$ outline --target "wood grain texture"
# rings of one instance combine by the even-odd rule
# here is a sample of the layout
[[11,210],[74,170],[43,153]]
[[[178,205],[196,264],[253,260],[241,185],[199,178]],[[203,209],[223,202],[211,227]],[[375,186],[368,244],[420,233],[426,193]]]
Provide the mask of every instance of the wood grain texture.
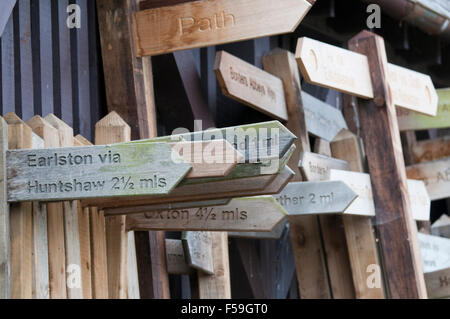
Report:
[[[302,173],[306,180],[311,181],[324,181],[329,179],[330,169],[337,169],[344,170],[348,169],[348,163],[339,159],[335,159],[330,156],[324,155],[322,154],[330,154],[329,143],[325,141],[320,141],[316,152],[321,150],[321,147],[320,143],[329,145],[325,149],[326,153],[316,153],[306,152],[302,153],[300,158],[299,167]],[[316,143],[321,140],[317,139]]]
[[7,124],[3,118],[0,118],[0,149],[1,153],[0,158],[0,202],[1,207],[0,208],[0,299],[7,299],[11,298],[10,257],[10,218],[9,205],[6,200],[6,171],[6,160],[5,155],[8,148],[8,128]]
[[[324,261],[323,248],[321,242],[320,231],[317,216],[297,216],[289,218],[291,242],[294,256],[298,281],[299,291],[302,298],[330,298],[330,291],[326,266]],[[286,125],[298,138],[295,144],[297,147],[289,163],[293,168],[295,173],[294,182],[298,182],[302,181],[302,175],[298,167],[300,159],[301,152],[307,152],[311,150],[305,117],[305,111],[302,97],[300,75],[294,55],[288,51],[276,49],[263,58],[264,69],[269,72],[280,78],[283,82],[288,113],[288,121]]]
[[165,239],[165,248],[166,254],[167,270],[169,274],[174,275],[188,275],[193,272],[187,262],[184,248],[182,240],[172,239]]
[[[367,284],[367,268],[371,265],[379,265],[378,254],[371,219],[363,216],[344,216],[343,221],[347,247],[350,263],[355,291],[355,295],[357,299],[385,299],[383,287],[375,288],[369,288]],[[331,149],[331,153],[334,157],[345,160],[349,163],[349,170],[356,172],[363,172],[364,170],[360,146],[357,136],[347,130],[343,130],[334,140],[330,145]],[[381,283],[384,281],[379,278]]]
[[282,81],[278,78],[224,51],[219,51],[216,56],[216,60],[214,68],[219,84],[222,89],[223,94],[229,97],[249,106],[278,120],[287,121],[288,117],[285,98]]
[[91,251],[91,263],[92,267],[91,271],[92,279],[92,299],[109,299],[108,284],[107,248],[106,241],[104,212],[99,210],[95,207],[91,207],[89,210],[90,217]]
[[[33,218],[32,211],[32,202],[28,202],[11,205],[10,210],[10,225],[11,247],[11,298],[16,299],[32,299],[32,294],[33,278],[32,271],[32,222]],[[8,113],[3,117],[8,125],[8,149],[27,149],[32,148],[32,129],[27,125],[14,113]]]
[[374,100],[359,99],[359,112],[362,134],[365,145],[369,168],[372,178],[372,185],[377,216],[376,216],[381,244],[382,259],[386,273],[388,295],[392,298],[426,298],[426,292],[416,234],[417,230],[413,220],[407,190],[405,170],[398,126],[394,106],[386,84],[387,68],[387,59],[383,39],[369,32],[363,31],[349,41],[349,49],[367,55],[374,92]]
[[[233,1],[228,0],[217,3],[201,0],[181,4],[174,6],[150,9],[137,12],[133,18],[133,34],[135,42],[135,51],[137,56],[156,55],[176,51],[251,39],[261,37],[291,32],[295,29],[312,6],[307,0],[284,0],[276,2],[267,2],[262,5],[256,0],[252,0],[237,4]],[[262,20],[266,21],[263,27],[257,22]],[[271,20],[267,18],[270,13]]]
[[431,161],[438,160],[442,159],[446,157],[450,157],[450,136],[440,137],[440,138],[416,142],[411,148],[412,153],[414,162],[412,163],[418,164]]
[[[51,299],[63,299],[67,298],[66,283],[65,242],[64,233],[64,225],[63,204],[59,202],[57,203],[47,203],[47,218],[48,240],[49,264],[50,296]],[[26,123],[32,128],[34,133],[41,137],[44,141],[44,146],[47,148],[55,148],[60,147],[60,143],[58,131],[48,122],[40,116],[35,116]]]
[[[127,276],[128,236],[125,228],[126,220],[126,216],[110,216],[105,219],[105,229],[107,253],[108,281],[108,297],[114,299],[127,299]],[[95,144],[100,145],[131,141],[131,129],[116,112],[112,112],[96,124],[95,131]]]
[[227,233],[221,232],[212,233],[212,246],[214,265],[214,276],[212,276],[199,272],[198,275],[199,295],[200,299],[231,299],[230,271],[229,266],[228,239]]

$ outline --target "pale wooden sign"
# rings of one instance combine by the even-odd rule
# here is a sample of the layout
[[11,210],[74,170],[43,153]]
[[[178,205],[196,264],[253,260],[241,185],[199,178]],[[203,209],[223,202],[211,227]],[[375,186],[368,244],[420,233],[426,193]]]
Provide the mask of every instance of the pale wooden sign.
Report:
[[274,229],[286,216],[286,211],[275,200],[272,196],[261,196],[257,197],[239,198],[231,200],[229,204],[224,206],[204,207],[189,209],[181,209],[150,212],[144,214],[134,215],[130,215],[127,219],[127,229],[143,231],[158,230],[185,231],[219,231],[268,232]]
[[418,237],[422,258],[423,264],[423,268],[425,273],[432,272],[448,268],[450,267],[450,239],[444,238],[418,233]]
[[440,89],[436,90],[438,97],[438,105],[437,116],[433,117],[404,109],[397,109],[397,115],[399,127],[400,131],[421,130],[431,129],[446,128],[450,127],[450,88],[445,89]]
[[214,275],[214,264],[212,246],[212,236],[210,232],[183,232],[182,238],[187,262],[189,266],[210,275]]
[[363,98],[373,98],[373,92],[370,75],[367,57],[363,55],[315,40],[305,37],[298,39],[296,54],[296,58],[301,71],[306,80],[311,83],[333,89],[356,96]]
[[169,274],[178,275],[184,275],[189,274],[193,271],[189,266],[186,261],[182,240],[178,240],[166,239],[165,242],[166,260],[167,266],[167,270]]
[[450,217],[447,215],[443,214],[437,221],[435,221],[431,227],[431,232],[433,235],[448,238],[450,238]]
[[236,100],[272,117],[279,120],[287,121],[288,117],[284,92],[282,80],[224,51],[218,51],[214,68],[220,86],[224,95]]
[[183,50],[269,36],[285,33],[293,32],[310,9],[312,1],[304,0],[285,0],[271,1],[249,0],[243,1],[225,0],[217,1],[201,0],[172,6],[168,6],[136,12],[133,18],[133,29],[136,56],[154,55]]
[[438,107],[438,97],[430,76],[420,73],[398,66],[392,64],[388,64],[388,76],[387,78],[394,105],[410,110],[433,116],[436,116]]
[[270,232],[228,232],[229,237],[236,238],[258,239],[264,239],[275,240],[280,239],[284,231],[288,226],[288,220],[286,219],[278,225],[275,229]]
[[[330,180],[341,181],[345,182],[351,189],[357,193],[358,197],[346,210],[343,214],[366,216],[376,216],[371,181],[369,174],[332,169],[330,172]],[[413,218],[418,221],[429,221],[430,208],[431,204],[425,185],[422,181],[412,180],[407,180],[409,196]]]
[[428,140],[420,141],[414,144],[411,148],[412,154],[413,152],[414,162],[417,164],[441,159],[446,157],[450,157],[450,136],[446,136],[440,138]]
[[[321,86],[334,89],[344,93],[367,99],[374,98],[369,66],[367,57],[363,55],[338,47],[304,37],[299,39],[297,47],[296,58],[298,62],[300,69],[308,82]],[[388,69],[387,80],[391,93],[394,105],[411,110],[436,117],[438,98],[434,86],[429,76],[388,63]]]
[[450,298],[450,268],[441,270],[424,274],[428,294],[428,298]]
[[149,143],[147,144],[96,146],[56,149],[34,150],[13,150],[7,151],[8,192],[8,200],[12,202],[19,201],[44,201],[88,198],[167,194],[184,178],[191,168],[167,143]]
[[302,152],[300,158],[299,167],[302,173],[308,181],[324,181],[329,179],[331,169],[348,170],[348,163],[345,161],[337,159],[327,156],[309,152]]
[[450,197],[450,156],[444,159],[410,166],[406,168],[407,177],[411,179],[423,180],[424,182],[431,200],[437,200],[445,198]]
[[290,183],[284,188],[282,192],[274,197],[283,207],[287,211],[289,215],[302,215],[325,214],[342,214],[352,202],[357,198],[357,194],[344,183],[339,181],[324,181],[322,182],[296,182]]
[[306,124],[308,132],[315,136],[330,142],[337,136],[342,129],[348,129],[346,122],[341,111],[307,93],[302,92],[302,97],[305,115]]

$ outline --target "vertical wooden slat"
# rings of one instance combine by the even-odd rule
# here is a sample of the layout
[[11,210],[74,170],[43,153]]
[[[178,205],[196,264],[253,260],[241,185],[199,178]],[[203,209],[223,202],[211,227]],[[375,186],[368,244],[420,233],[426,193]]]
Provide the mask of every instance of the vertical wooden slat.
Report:
[[[318,218],[315,216],[298,216],[289,218],[292,247],[295,260],[300,294],[301,298],[318,298],[323,299],[331,297],[328,276],[324,256],[320,233]],[[301,87],[300,76],[294,55],[286,50],[275,50],[263,58],[263,62],[265,70],[277,76],[283,81],[289,118],[287,126],[298,138],[296,142],[297,149],[294,156],[290,159],[289,166],[295,170],[296,174],[293,181],[301,181],[302,179],[298,166],[299,159],[301,151],[311,151],[306,125],[301,94]]]
[[349,48],[353,51],[367,55],[368,59],[375,98],[370,100],[358,99],[360,124],[368,161],[369,170],[371,177],[378,229],[381,245],[382,258],[387,277],[387,289],[391,298],[426,298],[426,291],[417,237],[417,230],[412,217],[406,181],[406,176],[396,112],[386,83],[387,69],[387,57],[383,38],[367,31],[363,31],[349,41]]
[[[16,203],[11,205],[10,212],[11,260],[11,297],[15,299],[32,299],[32,203],[27,201],[24,203]],[[7,113],[4,118],[8,125],[9,145],[9,149],[30,149],[32,146],[32,130],[18,117],[13,113]]]
[[[50,297],[52,299],[64,299],[67,297],[66,284],[65,248],[64,227],[64,216],[62,203],[58,202],[59,203],[47,203],[47,220],[48,242],[49,266],[49,275]],[[58,132],[54,127],[40,116],[35,116],[27,122],[27,123],[37,135],[43,138],[45,148],[56,148],[60,147]]]
[[[375,265],[379,265],[377,250],[372,224],[371,218],[363,216],[357,216],[343,215],[344,228],[351,267],[356,296],[359,299],[385,299],[382,276],[381,272],[378,277],[380,285],[379,287],[372,287],[367,284],[367,277],[373,273],[368,273],[369,266]],[[331,143],[331,150],[333,157],[343,160],[346,160],[349,164],[349,170],[356,172],[364,172],[364,168],[359,141],[356,135],[349,131],[343,130]]]
[[[105,220],[105,225],[107,252],[108,278],[109,292],[109,298],[116,299],[127,299],[127,261],[128,235],[125,228],[126,224],[126,216],[108,216]],[[103,145],[130,141],[131,135],[131,130],[127,123],[114,111],[96,124],[95,133],[96,137],[95,142],[96,145]]]
[[[78,212],[79,201],[68,201],[63,203],[64,215],[64,227],[65,245],[67,278],[73,278],[74,282],[67,280],[67,297],[70,299],[79,299],[83,298],[82,281],[80,240]],[[45,118],[58,132],[59,141],[61,147],[73,147],[74,145],[73,129],[65,123],[52,114],[50,114]],[[81,284],[77,285],[77,281]]]
[[7,201],[6,176],[6,151],[8,148],[8,129],[7,124],[4,119],[0,117],[0,193],[0,258],[0,299],[9,299],[11,295],[10,266],[10,218],[9,205]]

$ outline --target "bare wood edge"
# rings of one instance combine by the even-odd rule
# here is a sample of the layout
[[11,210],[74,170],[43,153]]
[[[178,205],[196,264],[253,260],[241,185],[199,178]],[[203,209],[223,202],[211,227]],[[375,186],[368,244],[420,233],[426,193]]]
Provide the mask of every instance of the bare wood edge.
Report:
[[11,299],[10,269],[10,232],[9,209],[9,205],[7,201],[6,176],[6,151],[8,148],[8,129],[7,124],[4,119],[0,116],[0,192],[0,236],[0,265],[2,265],[0,268],[0,299]]

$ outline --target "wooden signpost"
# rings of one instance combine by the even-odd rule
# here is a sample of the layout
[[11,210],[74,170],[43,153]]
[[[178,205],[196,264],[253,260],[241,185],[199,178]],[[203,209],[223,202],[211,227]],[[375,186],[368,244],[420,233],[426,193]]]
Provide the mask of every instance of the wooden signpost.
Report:
[[299,167],[303,175],[309,181],[324,181],[329,179],[331,169],[348,170],[348,163],[345,161],[337,159],[327,156],[309,152],[302,152],[300,160]]
[[222,89],[223,94],[238,101],[279,120],[287,121],[288,117],[282,81],[278,78],[224,51],[218,51],[216,58],[216,63],[214,69],[219,83]]
[[433,161],[415,165],[410,166],[406,168],[408,178],[424,181],[429,195],[432,200],[436,200],[450,197],[450,156],[441,160]]
[[346,209],[357,197],[356,193],[351,190],[345,183],[337,181],[332,181],[330,182],[294,182],[287,185],[279,195],[275,196],[276,199],[290,215],[304,215],[327,214],[342,214]]
[[347,125],[341,111],[302,91],[302,99],[304,104],[305,118],[308,132],[315,136],[330,142],[336,137],[341,130],[347,129]]
[[[202,0],[171,6],[145,10],[136,12],[133,18],[133,30],[136,56],[156,55],[170,52],[245,40],[291,32],[296,28],[315,2],[314,0],[291,0],[269,1],[262,3],[258,0],[250,0],[243,2],[238,2],[231,0],[223,0],[219,2]],[[259,23],[264,20],[264,24]]]
[[450,267],[445,269],[433,272],[425,273],[425,279],[429,298],[450,298]]
[[[373,84],[370,75],[369,63],[367,56],[304,37],[298,40],[296,56],[299,66],[307,81],[312,83],[365,99],[374,99],[374,94]],[[394,105],[399,107],[429,115],[436,116],[438,107],[438,97],[430,76],[390,64],[386,64],[387,69],[386,80],[391,92]]]
[[130,215],[127,219],[127,228],[130,230],[142,230],[140,231],[155,230],[192,231],[226,231],[259,232],[270,232],[286,217],[286,213],[282,207],[270,196],[259,196],[261,197],[239,198],[231,200],[229,204],[224,206],[206,207],[183,209],[149,212],[144,214],[134,215]]
[[419,233],[418,235],[421,253],[424,271],[425,273],[432,272],[448,268],[450,267],[450,239]]
[[214,275],[214,264],[212,248],[212,234],[209,232],[184,232],[182,236],[182,240],[187,262],[189,266],[210,275]]
[[400,131],[422,130],[431,129],[446,128],[450,127],[450,88],[445,89],[438,89],[436,90],[438,97],[438,105],[437,116],[433,117],[404,109],[397,109],[397,114],[399,126]]

